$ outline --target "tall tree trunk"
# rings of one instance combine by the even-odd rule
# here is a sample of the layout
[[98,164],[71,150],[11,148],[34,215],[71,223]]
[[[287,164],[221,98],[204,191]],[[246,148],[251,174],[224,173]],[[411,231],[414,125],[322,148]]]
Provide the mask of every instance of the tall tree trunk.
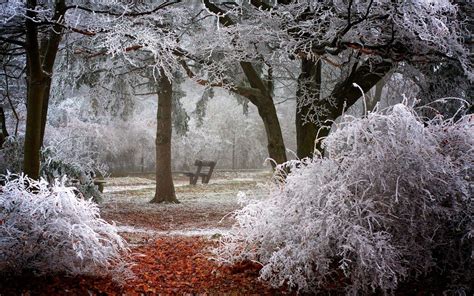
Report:
[[154,198],[150,201],[153,203],[179,203],[176,197],[172,176],[171,167],[171,147],[172,125],[172,85],[165,73],[161,69],[158,90],[158,99],[157,122],[156,149],[156,189]]
[[[27,113],[25,137],[23,170],[25,174],[34,179],[39,179],[40,171],[40,152],[42,144],[43,131],[43,127],[46,121],[46,114],[43,114],[43,110],[49,106],[44,101],[45,97],[49,98],[49,92],[53,67],[61,37],[62,27],[58,24],[54,25],[50,30],[48,38],[42,43],[46,45],[41,49],[38,40],[38,29],[37,25],[34,21],[36,14],[35,9],[37,5],[37,0],[27,0],[27,18],[25,22],[26,36],[26,51],[28,75],[27,76]],[[54,10],[53,20],[59,21],[63,18],[65,11],[65,0],[56,0]],[[47,90],[47,97],[45,94]]]
[[[264,124],[267,137],[267,145],[269,156],[272,159],[278,164],[281,164],[287,161],[285,147],[281,130],[276,110],[270,90],[272,86],[271,82],[266,84],[250,62],[240,61],[240,65],[252,89],[258,91],[260,95],[256,96],[253,94],[244,94],[238,91],[233,90],[246,98],[257,107],[260,116]],[[204,0],[203,3],[207,9],[219,16],[218,21],[224,26],[230,26],[236,24],[227,13],[221,9],[214,3],[209,0]],[[275,163],[272,162],[272,167],[275,167]],[[259,2],[259,6],[261,6],[263,2]]]
[[25,174],[34,179],[39,179],[40,163],[40,153],[41,145],[40,141],[41,135],[41,127],[42,109],[44,89],[44,76],[42,66],[38,41],[38,31],[37,24],[33,21],[36,15],[35,9],[37,5],[36,0],[28,0],[27,3],[27,18],[25,22],[26,36],[26,54],[28,74],[27,77],[28,90],[27,95],[27,112],[24,151],[24,157],[23,170]]
[[275,164],[281,164],[287,161],[285,147],[281,130],[275,106],[271,98],[267,98],[266,100],[259,100],[260,103],[257,106],[258,112],[264,124],[266,132],[267,140],[267,146],[269,157],[275,161],[275,163],[271,162],[273,167],[275,167]]
[[41,123],[42,115],[43,97],[45,86],[41,77],[38,78],[30,77],[31,81],[28,88],[27,103],[27,113],[25,137],[24,150],[24,161],[23,170],[26,175],[33,179],[39,179],[40,171],[40,152],[42,143],[41,142]]
[[267,146],[269,157],[275,161],[275,163],[271,162],[273,167],[277,164],[281,164],[287,161],[285,146],[277,113],[268,85],[266,85],[251,63],[247,62],[240,62],[241,67],[252,88],[259,90],[261,95],[258,97],[252,95],[246,96],[249,100],[252,103],[257,107],[259,114],[264,124],[267,138]]
[[313,113],[311,106],[307,104],[301,104],[302,101],[318,101],[320,97],[321,85],[321,59],[316,62],[306,59],[302,59],[301,64],[301,73],[298,78],[297,102],[299,106],[297,107],[295,123],[296,125],[297,147],[297,158],[312,157],[314,152],[316,139],[318,131],[318,127],[314,122],[308,121],[305,122],[305,116],[311,118],[311,113]]
[[5,142],[5,138],[9,136],[6,126],[6,120],[3,107],[0,107],[0,126],[1,124],[0,131],[0,148],[2,147],[4,142]]
[[[45,81],[45,88],[43,98],[40,141],[43,144],[49,104],[53,70],[62,36],[63,28],[60,24],[55,24],[49,31],[48,38],[42,42],[40,49],[41,53],[43,70],[46,74]],[[66,9],[65,0],[55,0],[55,14],[52,18],[58,22],[62,22]]]
[[43,145],[44,141],[45,132],[47,120],[48,110],[49,106],[50,92],[52,79],[50,77],[46,78],[45,87],[43,97],[43,101],[41,109],[41,115],[40,136],[40,141],[41,145]]

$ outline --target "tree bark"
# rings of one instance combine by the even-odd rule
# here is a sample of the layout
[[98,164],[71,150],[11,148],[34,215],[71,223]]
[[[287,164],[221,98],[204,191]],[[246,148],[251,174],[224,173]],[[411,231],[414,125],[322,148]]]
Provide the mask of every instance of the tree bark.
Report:
[[277,164],[281,164],[287,161],[286,151],[277,112],[271,95],[269,90],[251,63],[247,62],[240,62],[241,67],[249,83],[253,89],[257,89],[261,95],[259,97],[251,95],[246,96],[252,104],[256,106],[259,114],[264,124],[267,138],[267,146],[269,157],[275,161],[271,163],[274,168]]
[[387,74],[391,69],[393,65],[391,61],[382,61],[381,63],[375,64],[364,63],[355,69],[347,79],[342,82],[337,84],[332,92],[331,96],[336,100],[337,104],[333,106],[329,109],[330,113],[340,115],[346,109],[351,106],[360,98],[362,94],[359,88],[355,87],[354,83],[360,86],[364,93],[368,92],[371,88]]
[[6,120],[3,107],[0,107],[0,126],[1,124],[0,133],[0,148],[2,147],[4,142],[5,142],[6,137],[10,136],[9,135],[6,126],[5,122]]
[[27,99],[27,113],[25,137],[24,150],[24,163],[23,170],[26,175],[33,179],[39,179],[40,171],[40,152],[42,143],[41,142],[41,121],[42,115],[43,97],[45,86],[42,80],[42,77],[30,77],[31,82],[29,83]]
[[[48,39],[43,42],[40,49],[42,58],[42,64],[43,70],[46,74],[45,81],[45,88],[43,97],[42,114],[40,142],[43,144],[49,104],[52,76],[57,54],[62,37],[63,28],[60,24],[56,24],[49,30]],[[66,9],[65,0],[55,0],[55,14],[52,19],[60,23],[64,17]]]
[[267,147],[270,158],[276,162],[274,164],[272,161],[272,167],[275,167],[276,164],[281,164],[287,161],[286,155],[286,151],[280,126],[275,106],[271,98],[267,98],[266,100],[259,100],[265,102],[261,102],[257,105],[258,112],[263,122],[266,131],[267,141]]
[[[297,147],[297,156],[301,159],[305,157],[312,157],[314,152],[316,139],[318,131],[318,126],[312,122],[305,122],[304,118],[309,115],[311,118],[311,113],[313,113],[311,106],[305,104],[305,105],[297,107],[295,123],[296,125]],[[301,100],[310,99],[318,101],[320,97],[321,85],[321,59],[315,62],[307,59],[302,59],[301,64],[301,72],[298,78],[297,100],[300,105]]]
[[[40,171],[40,153],[46,120],[46,113],[42,111],[48,108],[48,104],[44,101],[46,96],[49,100],[49,93],[53,68],[61,37],[62,27],[59,25],[55,25],[50,30],[49,38],[42,43],[46,45],[41,49],[38,40],[38,28],[34,20],[36,12],[37,1],[33,0],[28,0],[27,3],[27,18],[25,22],[26,36],[26,51],[28,75],[27,76],[27,113],[25,137],[23,170],[25,174],[34,179],[39,179]],[[53,17],[54,20],[60,21],[64,15],[65,9],[65,0],[56,0],[54,9],[55,13]]]
[[29,0],[27,3],[27,18],[25,22],[26,36],[26,53],[28,74],[27,77],[28,90],[27,97],[27,112],[24,151],[24,157],[23,170],[25,174],[34,179],[39,179],[40,164],[41,134],[41,124],[44,88],[44,76],[41,61],[38,39],[38,34],[37,25],[33,20],[36,14],[34,10],[37,4],[36,0]]
[[374,96],[367,102],[367,111],[371,111],[372,112],[375,108],[378,102],[380,102],[382,98],[383,90],[384,87],[386,82],[389,78],[388,77],[384,77],[376,83],[375,88]]
[[172,125],[172,85],[167,76],[165,75],[163,70],[161,70],[158,88],[158,99],[157,122],[156,149],[156,189],[154,198],[149,202],[154,203],[179,203],[176,197],[172,176],[171,167],[171,147]]

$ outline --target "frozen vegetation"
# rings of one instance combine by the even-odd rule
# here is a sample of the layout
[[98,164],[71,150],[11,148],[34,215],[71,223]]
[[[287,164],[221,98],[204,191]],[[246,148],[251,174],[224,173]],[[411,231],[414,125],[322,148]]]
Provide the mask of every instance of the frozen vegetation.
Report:
[[64,181],[55,183],[51,188],[45,180],[35,181],[24,176],[8,175],[4,186],[0,188],[0,274],[4,275],[20,274],[28,271],[37,274],[54,274],[61,273],[71,275],[85,274],[100,275],[106,275],[113,271],[116,278],[127,274],[124,256],[127,252],[127,244],[118,233],[118,228],[114,225],[108,223],[100,218],[98,206],[91,201],[80,199],[73,193],[73,188],[64,186]]
[[238,262],[242,260],[253,260],[262,263],[261,278],[276,286],[286,284],[306,292],[335,287],[344,289],[347,294],[365,294],[371,291],[391,292],[402,282],[412,280],[434,271],[442,274],[446,281],[461,291],[472,280],[473,218],[472,180],[474,129],[472,116],[466,116],[457,121],[436,119],[426,122],[421,121],[409,106],[398,104],[385,111],[372,113],[361,119],[346,116],[339,125],[337,130],[324,140],[327,156],[289,162],[282,166],[291,170],[284,182],[276,182],[267,199],[251,203],[235,214],[237,221],[232,231],[224,236],[216,253],[223,262]]
[[[412,284],[418,288],[428,281],[441,283],[446,290],[469,294],[473,267],[473,111],[474,89],[472,0],[390,0],[254,1],[167,0],[151,1],[8,0],[0,2],[0,275],[78,275],[124,274],[128,247],[148,249],[147,258],[137,270],[147,269],[142,285],[129,284],[129,291],[145,294],[164,283],[175,283],[175,269],[165,262],[180,252],[193,280],[195,270],[188,256],[196,244],[175,250],[175,236],[200,236],[200,246],[215,244],[210,238],[221,237],[221,246],[215,250],[218,261],[261,266],[260,277],[280,290],[294,289],[297,293],[396,294]],[[210,264],[201,280],[206,288],[213,284],[208,279],[217,274]],[[214,173],[209,184],[189,185],[189,176],[207,180]],[[270,180],[270,169],[276,169],[273,180],[263,189],[257,183]],[[162,252],[158,246],[171,249],[171,253]],[[184,288],[190,293],[208,291]]]

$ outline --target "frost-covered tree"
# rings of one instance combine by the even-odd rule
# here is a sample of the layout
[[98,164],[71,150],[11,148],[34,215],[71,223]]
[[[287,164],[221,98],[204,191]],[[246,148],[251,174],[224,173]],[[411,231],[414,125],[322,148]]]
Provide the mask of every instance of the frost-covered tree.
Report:
[[1,16],[3,20],[1,25],[3,33],[0,37],[3,42],[22,48],[26,54],[27,70],[27,124],[25,140],[24,172],[36,180],[39,176],[41,139],[42,135],[42,114],[46,114],[42,108],[48,103],[43,103],[47,98],[51,81],[51,76],[63,29],[62,23],[66,12],[66,6],[65,1],[57,1],[53,4],[45,3],[39,3],[34,0],[29,1],[9,1],[1,3]]
[[[136,74],[141,72],[142,80],[147,80],[141,89],[148,89],[157,94],[158,100],[156,140],[156,190],[155,197],[151,202],[178,202],[175,194],[171,171],[171,147],[173,92],[172,81],[179,65],[173,52],[179,47],[179,36],[184,27],[183,23],[187,16],[183,7],[172,5],[181,1],[166,1],[154,9],[152,3],[142,3],[141,7],[147,12],[122,15],[120,22],[110,22],[106,16],[99,18],[99,22],[109,23],[109,27],[106,31],[96,35],[93,40],[94,48],[91,55],[99,55],[108,54],[129,64],[128,69]],[[81,50],[90,54],[88,49]]]
[[[201,85],[212,87],[223,87],[239,96],[245,97],[252,104],[257,107],[261,119],[265,127],[267,142],[268,155],[278,163],[286,162],[286,152],[277,112],[274,104],[272,75],[273,70],[270,64],[264,62],[260,59],[248,59],[246,52],[252,51],[252,47],[244,48],[236,48],[231,36],[215,32],[215,25],[205,17],[198,28],[188,35],[189,45],[179,49],[174,53],[180,58],[180,62],[188,76]],[[230,1],[223,6],[218,3],[203,0],[203,6],[197,15],[206,14],[213,17],[218,28],[227,28],[231,29],[239,26],[238,18],[229,17],[227,4],[233,7],[239,5]],[[247,40],[242,39],[244,44],[238,43],[238,47],[248,45]],[[208,38],[211,31],[213,32],[213,38]]]
[[[26,121],[24,162],[23,169],[26,174],[35,179],[39,178],[40,158],[40,150],[44,136],[52,77],[57,54],[64,33],[73,32],[88,36],[93,36],[100,32],[107,31],[125,17],[153,14],[171,3],[167,1],[147,7],[151,10],[144,10],[144,6],[118,1],[105,2],[95,1],[88,2],[60,0],[56,1],[16,0],[0,3],[0,10],[2,34],[0,40],[15,47],[6,54],[13,54],[21,48],[20,53],[24,53],[26,58],[27,80],[27,116]],[[112,44],[112,40],[108,41]]]
[[[173,107],[173,73],[177,67],[177,62],[173,54],[173,50],[178,47],[177,38],[178,38],[179,26],[173,27],[170,24],[179,19],[181,10],[177,10],[173,7],[167,14],[159,15],[152,15],[148,17],[136,19],[131,19],[127,27],[122,27],[109,37],[106,45],[109,51],[120,53],[129,41],[131,46],[140,46],[139,50],[149,56],[150,65],[155,73],[156,86],[155,86],[158,97],[156,141],[156,185],[155,196],[151,202],[169,202],[174,203],[178,202],[175,193],[172,176],[171,167],[172,105]],[[133,63],[132,54],[127,54],[124,57]],[[148,23],[147,27],[140,25],[134,25],[145,21]],[[159,38],[159,44],[153,43],[153,38]],[[158,30],[153,31],[148,28],[150,24]],[[128,30],[134,30],[130,33]]]
[[[299,78],[297,127],[299,156],[308,156],[313,150],[316,133],[326,136],[333,121],[360,98],[361,93],[354,83],[360,86],[363,92],[368,92],[372,87],[401,62],[409,64],[416,68],[442,63],[453,65],[463,73],[468,81],[473,81],[472,62],[469,57],[469,50],[463,39],[466,33],[464,23],[455,4],[449,1],[348,1],[262,1],[210,3],[207,7],[219,20],[222,26],[217,30],[218,36],[210,40],[203,40],[198,48],[209,51],[230,64],[236,60],[270,65],[274,67],[281,63],[288,57],[301,60],[301,74]],[[218,70],[216,65],[208,69]]]
[[[300,28],[302,36],[293,39],[293,46],[302,58],[302,72],[300,76],[299,103],[297,128],[299,141],[299,157],[309,156],[313,150],[316,134],[319,130],[319,137],[325,136],[329,133],[331,122],[345,110],[357,101],[362,93],[352,84],[357,83],[365,93],[378,84],[389,72],[402,62],[410,65],[412,69],[420,69],[441,64],[447,64],[457,69],[467,81],[472,81],[472,63],[468,58],[469,50],[462,40],[465,33],[463,26],[464,21],[458,17],[458,11],[456,5],[447,1],[441,2],[427,2],[423,1],[407,2],[373,1],[342,1],[331,4],[322,2],[313,6],[307,5],[304,11],[293,12],[292,26]],[[328,91],[321,88],[327,87],[327,80],[321,72],[321,62],[328,68],[335,68],[338,81]],[[315,14],[323,17],[318,21],[312,19]],[[318,26],[319,30],[310,31],[313,26]],[[432,84],[438,84],[447,79],[443,79]]]

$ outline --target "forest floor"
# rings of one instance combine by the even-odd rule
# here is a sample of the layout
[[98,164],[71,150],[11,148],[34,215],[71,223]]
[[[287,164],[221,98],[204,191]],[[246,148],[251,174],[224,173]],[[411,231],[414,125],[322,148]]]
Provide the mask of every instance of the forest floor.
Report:
[[241,207],[237,194],[242,191],[252,198],[260,198],[265,195],[264,184],[270,180],[271,173],[267,171],[251,171],[247,172],[216,172],[209,184],[189,185],[188,177],[175,175],[176,194],[180,204],[149,204],[154,195],[154,176],[146,175],[131,177],[108,178],[104,193],[104,202],[100,205],[102,218],[110,222],[115,222],[119,228],[123,237],[130,243],[131,252],[142,255],[133,257],[133,266],[134,278],[119,285],[112,278],[68,277],[60,276],[39,278],[28,276],[0,282],[0,296],[5,295],[287,295],[286,291],[273,289],[258,280],[259,265],[246,263],[229,266],[223,266],[212,260],[211,248],[216,246],[220,235],[228,231],[234,222],[231,213]]
[[[148,202],[154,197],[155,187],[154,176],[109,178],[104,193],[105,197],[101,207],[102,217],[109,221],[114,221],[123,230],[126,235],[132,235],[143,234],[145,238],[150,235],[209,236],[220,234],[228,230],[234,222],[230,213],[241,207],[238,201],[238,192],[244,192],[252,198],[261,198],[265,193],[264,184],[270,180],[272,174],[267,171],[248,171],[244,172],[215,172],[209,184],[189,185],[189,178],[181,175],[176,175],[174,179],[176,194],[180,204],[152,204]],[[142,243],[138,237],[130,238],[132,243]]]

